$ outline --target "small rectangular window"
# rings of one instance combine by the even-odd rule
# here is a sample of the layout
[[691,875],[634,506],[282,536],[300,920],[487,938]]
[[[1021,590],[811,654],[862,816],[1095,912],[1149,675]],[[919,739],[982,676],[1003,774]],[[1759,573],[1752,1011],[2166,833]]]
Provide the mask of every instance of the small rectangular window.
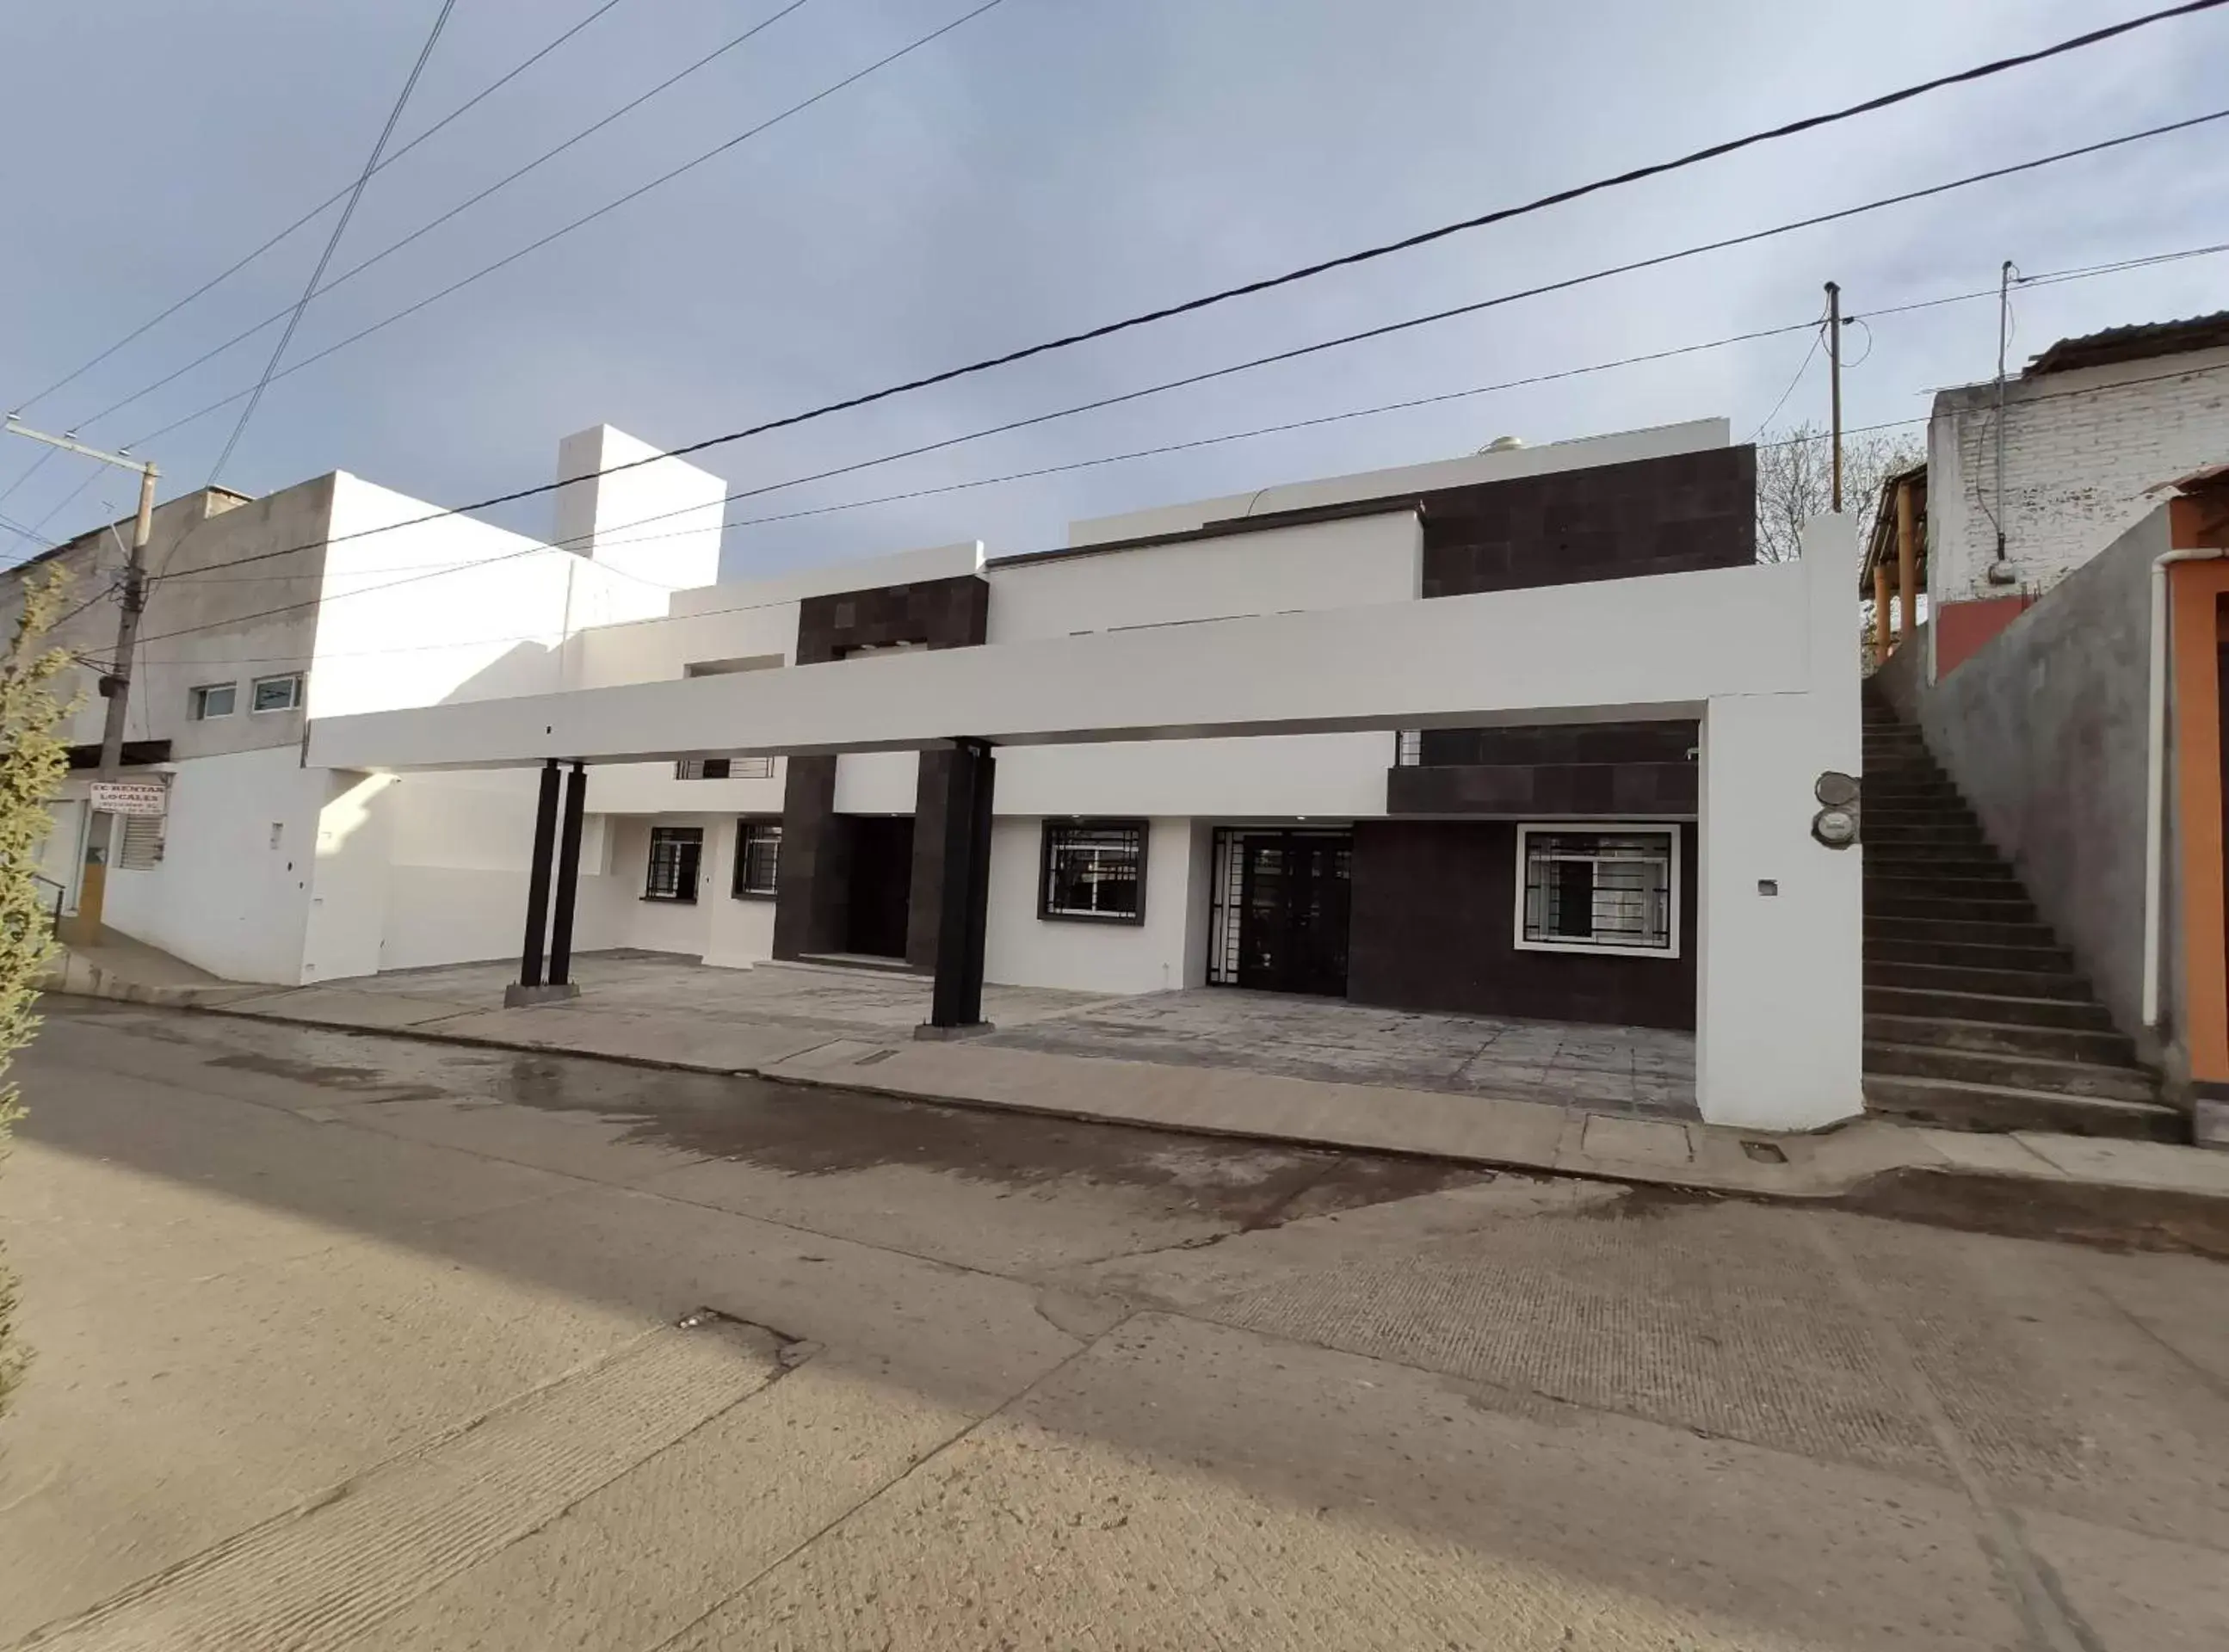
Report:
[[1140,821],[1049,821],[1044,823],[1040,884],[1040,918],[1142,924],[1147,823]]
[[699,828],[656,827],[651,831],[645,900],[692,903],[697,899],[703,833]]
[[164,856],[164,817],[157,816],[132,816],[124,817],[121,847],[117,862],[122,870],[145,870],[157,868]]
[[1516,944],[1521,950],[1630,953],[1664,957],[1678,957],[1678,833],[1676,829],[1618,826],[1526,825],[1518,829],[1519,887]]
[[234,712],[236,702],[236,682],[226,682],[194,687],[189,691],[189,720],[202,720],[228,716]]
[[736,898],[760,898],[774,896],[778,892],[779,866],[783,826],[778,821],[740,821],[732,892]]
[[251,713],[279,712],[297,709],[302,705],[303,676],[299,672],[254,679],[252,685]]

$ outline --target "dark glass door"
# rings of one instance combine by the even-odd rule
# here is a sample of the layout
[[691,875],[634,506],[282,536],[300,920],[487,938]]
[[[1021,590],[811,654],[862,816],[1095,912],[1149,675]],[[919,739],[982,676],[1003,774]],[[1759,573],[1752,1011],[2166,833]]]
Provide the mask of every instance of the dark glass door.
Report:
[[1346,989],[1352,840],[1346,834],[1247,832],[1235,846],[1241,858],[1237,984],[1249,989],[1343,996]]
[[851,854],[849,881],[845,951],[852,953],[903,958],[907,949],[914,822],[910,816],[853,816],[849,819]]

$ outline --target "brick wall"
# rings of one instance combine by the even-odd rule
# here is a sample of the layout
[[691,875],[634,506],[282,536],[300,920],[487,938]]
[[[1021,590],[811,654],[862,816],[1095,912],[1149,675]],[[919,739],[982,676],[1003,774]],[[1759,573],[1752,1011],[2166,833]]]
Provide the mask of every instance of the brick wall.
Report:
[[2019,574],[2017,585],[1994,586],[1986,580],[1995,545],[1995,393],[1990,385],[1968,387],[1937,396],[1930,433],[1930,593],[1932,602],[1952,603],[2044,591],[2104,549],[2159,503],[2145,490],[2200,467],[2229,460],[2229,349],[2137,361],[2014,381],[2007,387],[2004,505],[2007,555]]

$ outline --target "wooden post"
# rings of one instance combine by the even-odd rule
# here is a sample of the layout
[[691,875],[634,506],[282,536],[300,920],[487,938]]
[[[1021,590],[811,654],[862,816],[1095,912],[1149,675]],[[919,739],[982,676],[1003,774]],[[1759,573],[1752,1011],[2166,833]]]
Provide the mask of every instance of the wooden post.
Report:
[[1885,661],[1892,651],[1892,641],[1889,578],[1885,563],[1877,560],[1872,570],[1875,651],[1876,662]]
[[1898,545],[1898,588],[1901,638],[1908,641],[1917,626],[1917,579],[1916,567],[1917,553],[1915,502],[1911,481],[1906,480],[1898,485],[1896,497]]

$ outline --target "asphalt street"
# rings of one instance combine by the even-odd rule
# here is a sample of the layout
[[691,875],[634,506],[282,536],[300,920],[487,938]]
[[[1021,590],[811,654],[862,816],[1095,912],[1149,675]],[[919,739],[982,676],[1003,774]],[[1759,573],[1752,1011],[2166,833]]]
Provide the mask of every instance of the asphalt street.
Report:
[[2078,1652],[2216,1652],[2229,1641],[2229,1265],[1807,1209],[1312,1152],[174,1012],[57,1001],[18,1071],[33,1111],[0,1178],[0,1223],[37,1360],[0,1437],[0,1643],[62,1648],[2050,1649]]

